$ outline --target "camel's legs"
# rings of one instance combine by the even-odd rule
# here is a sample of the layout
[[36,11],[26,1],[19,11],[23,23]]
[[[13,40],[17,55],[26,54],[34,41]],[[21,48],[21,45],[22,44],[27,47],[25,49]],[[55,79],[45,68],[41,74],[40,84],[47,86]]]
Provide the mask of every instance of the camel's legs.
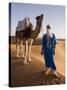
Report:
[[16,43],[16,55],[18,58],[18,48],[17,50],[18,43]]
[[28,41],[25,41],[25,54],[24,63],[27,63],[27,51],[28,45]]
[[16,56],[19,57],[20,53],[20,49],[19,51],[20,47],[19,43],[16,43]]
[[16,45],[16,55],[18,58],[20,54],[19,47],[20,47],[18,43]]
[[23,41],[21,41],[20,47],[21,53],[21,55],[24,59],[24,48]]
[[28,61],[31,61],[31,49],[33,41],[33,39],[29,39],[28,42]]

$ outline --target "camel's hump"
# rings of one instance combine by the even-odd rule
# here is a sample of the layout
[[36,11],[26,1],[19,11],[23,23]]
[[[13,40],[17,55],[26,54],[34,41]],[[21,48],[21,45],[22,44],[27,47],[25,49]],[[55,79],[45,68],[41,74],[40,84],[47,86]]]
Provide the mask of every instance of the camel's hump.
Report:
[[16,31],[26,30],[24,29],[29,26],[31,21],[29,17],[26,17],[22,20],[18,21],[18,26],[17,24]]

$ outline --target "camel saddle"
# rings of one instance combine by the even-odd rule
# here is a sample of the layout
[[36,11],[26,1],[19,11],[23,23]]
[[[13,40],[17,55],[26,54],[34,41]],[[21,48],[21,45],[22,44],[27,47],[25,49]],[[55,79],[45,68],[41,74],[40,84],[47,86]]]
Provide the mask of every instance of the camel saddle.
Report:
[[19,31],[26,30],[27,27],[31,27],[29,26],[32,25],[31,21],[29,17],[25,17],[23,20],[19,21],[17,27],[16,26],[16,31]]

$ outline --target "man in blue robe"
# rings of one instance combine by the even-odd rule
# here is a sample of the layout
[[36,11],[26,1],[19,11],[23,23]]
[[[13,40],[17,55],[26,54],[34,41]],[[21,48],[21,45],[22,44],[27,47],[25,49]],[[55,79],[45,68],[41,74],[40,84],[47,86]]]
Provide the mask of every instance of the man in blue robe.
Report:
[[51,71],[56,75],[57,75],[56,68],[56,66],[54,62],[55,49],[57,42],[56,38],[54,33],[52,33],[52,28],[49,24],[46,26],[47,34],[46,32],[43,36],[42,43],[42,50],[41,54],[44,54],[44,58],[46,67],[47,68],[46,75]]

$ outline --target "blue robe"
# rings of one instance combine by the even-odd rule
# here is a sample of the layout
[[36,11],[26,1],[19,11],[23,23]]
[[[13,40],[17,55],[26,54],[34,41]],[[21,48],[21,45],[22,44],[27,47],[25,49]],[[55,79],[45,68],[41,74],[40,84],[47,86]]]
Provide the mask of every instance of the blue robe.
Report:
[[56,67],[54,61],[55,48],[57,41],[55,35],[56,34],[52,34],[52,38],[51,36],[48,40],[47,35],[48,34],[44,34],[43,37],[42,44],[42,48],[44,55],[45,64],[48,69],[49,67],[54,70],[56,70]]

